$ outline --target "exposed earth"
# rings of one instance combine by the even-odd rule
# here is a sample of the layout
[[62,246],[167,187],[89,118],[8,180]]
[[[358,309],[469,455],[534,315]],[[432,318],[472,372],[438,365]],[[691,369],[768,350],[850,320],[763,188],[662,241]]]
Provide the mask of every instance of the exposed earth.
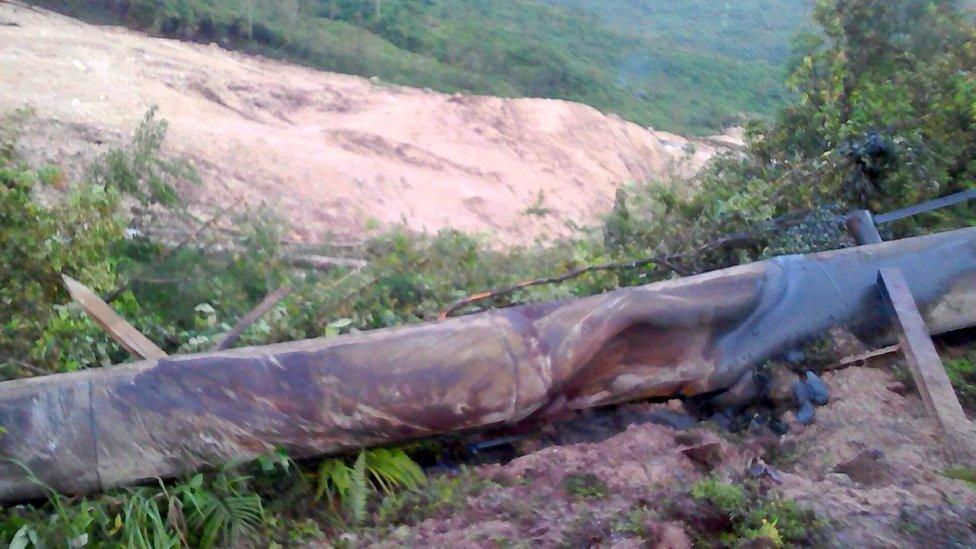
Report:
[[[376,80],[323,72],[228,51],[219,47],[155,38],[116,27],[93,26],[47,11],[5,2],[0,4],[0,114],[30,105],[36,111],[19,152],[34,162],[52,162],[66,167],[85,165],[84,159],[126,140],[144,112],[155,103],[170,126],[166,152],[189,159],[199,169],[205,185],[184,190],[199,208],[231,204],[242,196],[246,204],[270,203],[292,222],[297,240],[319,241],[326,233],[359,236],[365,226],[402,224],[418,232],[448,227],[487,235],[497,243],[518,244],[572,233],[567,224],[591,225],[611,207],[616,188],[622,184],[692,172],[729,143],[730,138],[693,140],[641,127],[581,104],[564,101],[451,95],[390,85]],[[525,215],[531,206],[547,215]]]
[[[944,454],[932,421],[925,417],[923,402],[885,367],[853,367],[824,374],[831,393],[831,402],[818,410],[815,422],[805,427],[791,420],[790,433],[778,438],[765,429],[754,428],[732,435],[707,422],[682,430],[638,419],[655,411],[675,410],[675,404],[630,404],[623,431],[603,440],[536,449],[503,465],[482,465],[455,476],[462,492],[456,503],[425,516],[413,508],[398,517],[418,516],[418,523],[377,528],[343,538],[357,545],[447,547],[517,546],[612,547],[669,547],[710,546],[718,542],[709,532],[728,527],[728,517],[707,500],[688,496],[692,486],[706,478],[753,488],[770,500],[792,501],[811,515],[806,545],[838,547],[971,547],[976,545],[976,485],[946,477],[952,466]],[[754,539],[748,547],[775,547],[768,539]],[[756,503],[747,503],[736,512],[745,513]],[[780,517],[778,528],[785,532],[789,525]]]

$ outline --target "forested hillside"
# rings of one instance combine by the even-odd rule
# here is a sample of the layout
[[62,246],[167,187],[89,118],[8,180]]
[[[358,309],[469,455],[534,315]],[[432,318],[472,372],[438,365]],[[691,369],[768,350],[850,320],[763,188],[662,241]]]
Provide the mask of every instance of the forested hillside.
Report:
[[224,46],[305,63],[323,69],[380,78],[396,84],[502,96],[538,96],[580,101],[647,126],[685,133],[710,133],[746,114],[770,114],[785,101],[782,65],[788,55],[791,36],[807,21],[809,0],[748,0],[741,2],[642,0],[379,0],[36,0],[37,4],[88,20],[125,25],[163,35],[206,42],[217,41]]

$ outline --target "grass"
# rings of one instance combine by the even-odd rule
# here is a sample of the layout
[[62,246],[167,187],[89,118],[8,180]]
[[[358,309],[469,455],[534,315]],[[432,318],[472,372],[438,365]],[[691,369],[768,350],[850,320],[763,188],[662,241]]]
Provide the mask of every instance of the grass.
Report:
[[571,496],[583,499],[601,499],[609,496],[609,490],[605,483],[597,476],[592,473],[571,473],[564,476],[562,482],[563,489]]
[[958,466],[947,469],[943,474],[948,478],[965,482],[968,486],[974,490],[976,490],[976,467],[971,467]]

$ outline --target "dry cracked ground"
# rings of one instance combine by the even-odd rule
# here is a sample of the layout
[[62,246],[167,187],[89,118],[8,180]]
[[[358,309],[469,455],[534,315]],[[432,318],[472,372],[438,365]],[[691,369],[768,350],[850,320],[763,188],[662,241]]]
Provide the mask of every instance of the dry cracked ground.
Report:
[[[769,547],[796,545],[843,547],[976,547],[976,485],[954,478],[953,463],[946,457],[933,423],[925,416],[921,399],[887,368],[853,367],[824,374],[832,395],[828,405],[818,409],[814,424],[801,426],[787,416],[791,432],[779,438],[765,428],[754,427],[734,435],[705,422],[680,431],[645,419],[670,415],[677,403],[631,404],[617,411],[614,421],[622,430],[602,440],[532,449],[538,440],[522,441],[520,450],[527,453],[504,464],[489,464],[433,475],[429,486],[393,505],[373,508],[374,526],[343,535],[338,544],[350,546],[487,547],[663,547],[724,546]],[[594,418],[577,417],[565,423],[576,428]]]

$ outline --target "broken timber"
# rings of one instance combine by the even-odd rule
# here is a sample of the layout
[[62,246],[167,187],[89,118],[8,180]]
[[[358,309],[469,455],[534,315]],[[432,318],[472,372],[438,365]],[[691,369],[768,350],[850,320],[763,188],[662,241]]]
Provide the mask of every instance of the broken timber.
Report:
[[233,346],[239,339],[246,329],[252,325],[281,301],[293,292],[293,287],[287,285],[281,287],[271,294],[265,297],[255,308],[250,311],[235,324],[218,342],[214,347],[215,351],[225,350]]
[[966,461],[976,457],[974,442],[975,434],[960,404],[933,343],[904,276],[899,268],[884,268],[879,271],[878,282],[899,328],[898,336],[912,375],[928,414],[937,421],[947,444],[958,459]]
[[751,375],[753,367],[839,325],[882,346],[896,340],[876,283],[879,268],[901,268],[931,333],[976,325],[976,228],[803,256],[787,256],[691,277],[630,288],[581,299],[524,305],[427,324],[338,337],[151,360],[111,367],[0,383],[0,456],[0,500],[17,500],[44,494],[19,464],[23,464],[44,483],[62,492],[83,493],[180,474],[206,466],[250,459],[280,447],[296,459],[438,434],[543,419],[556,413],[642,398],[713,394],[731,388]]
[[150,359],[157,359],[167,357],[166,353],[114,311],[111,307],[90,289],[76,280],[66,275],[61,275],[66,287],[73,300],[79,304],[92,319],[96,321],[111,337],[130,353],[139,358]]

